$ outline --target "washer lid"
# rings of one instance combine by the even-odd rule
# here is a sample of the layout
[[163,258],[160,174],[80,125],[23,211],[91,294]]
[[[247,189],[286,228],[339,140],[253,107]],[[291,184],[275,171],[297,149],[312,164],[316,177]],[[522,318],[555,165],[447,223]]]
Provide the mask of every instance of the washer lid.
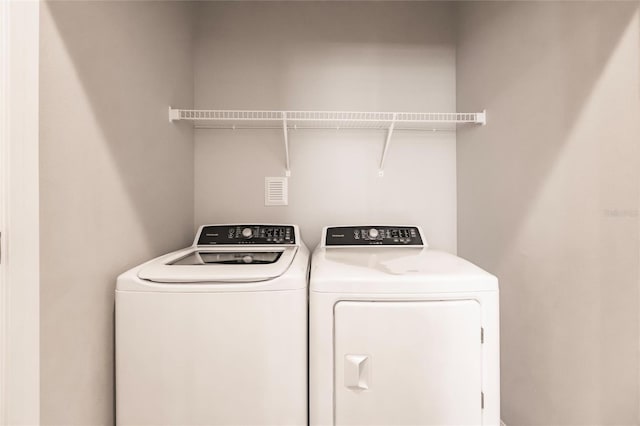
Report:
[[285,273],[291,264],[299,247],[254,246],[250,247],[195,247],[163,256],[148,264],[138,272],[138,278],[158,283],[251,282],[266,281],[280,276]]

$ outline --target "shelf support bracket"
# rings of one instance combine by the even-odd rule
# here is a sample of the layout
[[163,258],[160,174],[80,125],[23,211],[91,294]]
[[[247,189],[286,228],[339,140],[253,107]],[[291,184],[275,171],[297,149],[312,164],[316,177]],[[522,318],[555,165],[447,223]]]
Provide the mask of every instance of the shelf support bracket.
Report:
[[288,132],[287,117],[286,112],[283,112],[283,135],[284,139],[285,157],[285,176],[291,176],[290,165],[289,153]]
[[173,109],[170,105],[169,110],[169,121],[172,122],[178,120],[180,120],[180,110],[178,109]]
[[477,114],[477,118],[476,122],[477,124],[486,125],[487,121],[487,115],[486,110],[485,108],[482,112],[478,113]]
[[384,146],[378,172],[379,177],[384,177],[384,166],[387,154],[390,144],[394,129],[395,127],[396,115],[394,112],[392,121],[387,131],[387,135]]

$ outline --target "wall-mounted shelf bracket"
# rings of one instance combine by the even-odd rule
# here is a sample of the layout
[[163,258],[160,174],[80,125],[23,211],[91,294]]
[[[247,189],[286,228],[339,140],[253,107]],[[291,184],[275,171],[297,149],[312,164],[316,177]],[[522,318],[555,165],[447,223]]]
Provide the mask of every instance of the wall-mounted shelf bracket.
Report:
[[287,120],[286,115],[283,118],[283,135],[284,139],[285,159],[285,176],[289,177],[290,175],[291,177],[290,164],[289,154],[288,131]]
[[171,122],[176,121],[181,119],[181,116],[180,111],[182,110],[177,109],[173,109],[170,105],[169,108],[169,121]]
[[486,109],[479,113],[476,113],[477,116],[476,121],[477,124],[486,125],[487,121],[487,116]]
[[381,160],[379,166],[378,175],[383,178],[384,174],[384,166],[387,153],[389,148],[395,125],[396,114],[393,115],[393,120],[390,125],[387,131],[387,135],[383,149]]
[[386,158],[394,131],[455,131],[457,124],[476,124],[485,125],[487,121],[486,110],[475,113],[415,113],[319,111],[260,111],[238,110],[197,110],[175,109],[169,107],[169,118],[170,122],[183,120],[192,122],[196,129],[280,129],[283,133],[285,157],[285,175],[290,176],[290,166],[288,129],[361,129],[386,130],[386,138],[378,172],[379,176],[384,176],[384,169]]

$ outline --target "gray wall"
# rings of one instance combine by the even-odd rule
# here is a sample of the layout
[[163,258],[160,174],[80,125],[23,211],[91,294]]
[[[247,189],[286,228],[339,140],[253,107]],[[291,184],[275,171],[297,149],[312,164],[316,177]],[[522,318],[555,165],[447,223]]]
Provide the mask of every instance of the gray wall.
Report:
[[640,108],[640,37],[636,2],[470,2],[459,6],[457,65],[458,108],[464,111],[487,107],[489,124],[484,128],[458,131],[458,217],[459,253],[498,275],[501,285],[502,415],[507,425],[629,425],[638,423],[638,239]]
[[192,237],[193,221],[193,155],[192,132],[189,127],[171,125],[167,118],[167,105],[190,105],[193,100],[192,20],[191,5],[185,3],[103,2],[55,2],[42,4],[41,21],[40,199],[41,207],[41,408],[42,425],[108,425],[114,422],[113,379],[113,319],[115,279],[119,273],[144,260],[187,244]]
[[[455,29],[452,3],[268,2],[208,2],[199,4],[195,56],[195,107],[211,109],[269,109],[371,111],[455,111]],[[284,172],[284,154],[281,131],[250,130],[195,130],[195,224],[235,221],[300,223],[305,241],[313,248],[318,241],[322,225],[351,223],[417,223],[424,227],[431,246],[456,252],[456,218],[455,133],[399,133],[394,137],[387,160],[386,175],[382,179],[376,174],[386,133],[366,131],[292,131],[290,135],[292,176],[289,180],[289,207],[264,207],[264,176],[282,176]]]

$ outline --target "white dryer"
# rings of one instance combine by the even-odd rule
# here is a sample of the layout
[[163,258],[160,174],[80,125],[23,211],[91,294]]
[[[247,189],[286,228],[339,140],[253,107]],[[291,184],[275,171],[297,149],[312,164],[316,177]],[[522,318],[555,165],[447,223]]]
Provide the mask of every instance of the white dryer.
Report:
[[310,283],[310,425],[499,425],[499,303],[497,278],[465,260],[444,252],[428,249],[420,228],[413,226],[349,226],[324,228],[320,246],[313,253]]
[[297,226],[285,225],[242,225],[207,225],[200,228],[192,246],[157,258],[130,270],[118,277],[116,293],[116,424],[122,425],[307,425],[307,297],[309,252],[301,240]]

